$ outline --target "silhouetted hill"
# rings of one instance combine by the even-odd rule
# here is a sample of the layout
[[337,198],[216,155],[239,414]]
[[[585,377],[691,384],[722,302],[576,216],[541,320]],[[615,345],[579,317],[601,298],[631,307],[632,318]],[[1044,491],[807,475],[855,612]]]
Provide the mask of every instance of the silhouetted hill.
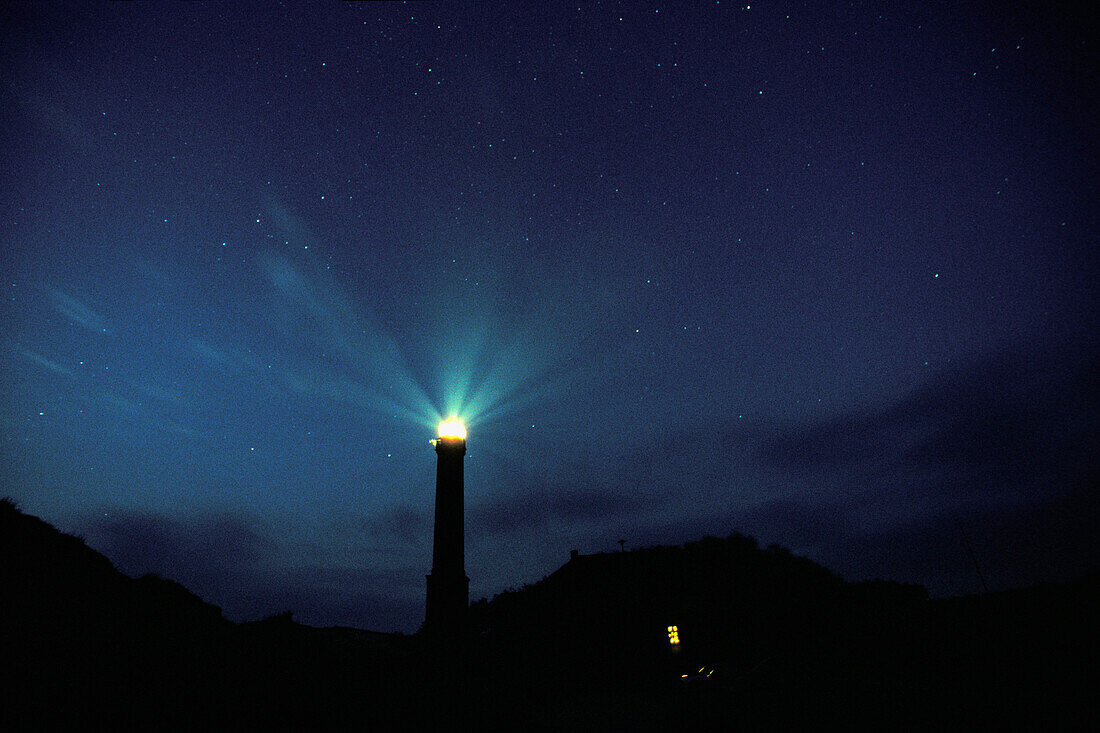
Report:
[[394,659],[401,654],[384,641],[393,637],[346,629],[314,629],[293,623],[288,614],[252,624],[233,624],[223,619],[219,609],[208,604],[177,583],[153,576],[131,579],[118,572],[109,561],[76,538],[64,534],[6,501],[0,501],[0,587],[5,704],[0,709],[0,730],[38,730],[88,725],[93,720],[110,729],[221,729],[227,727],[338,727],[360,715],[385,722],[387,714],[401,715],[400,696],[392,694],[401,677]]
[[[620,553],[577,555],[542,581],[471,606],[469,638],[442,646],[427,639],[349,629],[302,627],[287,612],[255,623],[234,624],[177,583],[152,576],[130,580],[82,542],[0,501],[0,581],[5,705],[0,709],[0,730],[86,727],[93,720],[108,728],[385,729],[655,730],[814,727],[937,728],[1002,727],[1089,728],[1097,716],[1091,681],[1096,673],[1097,575],[1073,583],[949,600],[930,600],[922,587],[889,582],[850,583],[780,547],[759,548],[753,539],[740,536]],[[676,626],[680,644],[669,644],[668,626]]]
[[[483,654],[508,673],[500,675],[507,699],[523,700],[524,707],[566,727],[574,721],[561,711],[560,700],[581,698],[591,689],[617,701],[612,718],[645,727],[649,723],[722,729],[741,724],[760,728],[819,727],[827,723],[881,728],[1001,724],[1017,727],[1025,721],[1074,724],[1084,715],[1096,718],[1089,682],[1095,669],[1097,576],[1071,584],[942,601],[930,600],[924,587],[885,581],[846,583],[829,571],[778,546],[759,548],[753,539],[734,534],[726,539],[709,538],[679,547],[656,547],[632,552],[579,555],[540,582],[472,605],[471,618]],[[653,681],[684,680],[673,693]],[[675,625],[679,644],[669,644],[669,627]]]

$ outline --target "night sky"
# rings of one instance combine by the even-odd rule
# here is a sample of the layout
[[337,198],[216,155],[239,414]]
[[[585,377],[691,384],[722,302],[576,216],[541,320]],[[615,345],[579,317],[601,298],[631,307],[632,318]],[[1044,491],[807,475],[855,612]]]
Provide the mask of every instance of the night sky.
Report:
[[412,632],[420,626],[431,551],[435,423],[453,412],[466,421],[466,567],[472,600],[541,579],[570,556],[743,533],[808,556],[850,580],[879,577],[925,584],[938,597],[1069,579],[1097,566],[1097,188],[1095,52],[1089,23],[1058,8],[946,3],[213,3],[7,3],[0,19],[0,242],[2,246],[2,495],[103,552],[126,574],[156,573],[180,582],[239,622],[292,609],[298,622]]

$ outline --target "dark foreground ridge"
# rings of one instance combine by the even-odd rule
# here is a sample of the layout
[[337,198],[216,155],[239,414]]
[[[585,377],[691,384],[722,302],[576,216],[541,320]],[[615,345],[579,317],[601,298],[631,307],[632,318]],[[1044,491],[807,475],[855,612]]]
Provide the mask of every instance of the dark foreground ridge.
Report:
[[452,645],[430,644],[426,638],[338,628],[320,629],[295,624],[289,614],[238,625],[175,582],[151,576],[130,580],[82,542],[0,501],[0,605],[4,703],[0,729],[14,730],[86,727],[94,721],[112,729],[402,729],[667,730],[846,726],[900,728],[1003,726],[1014,729],[1095,729],[1097,574],[1073,583],[946,600],[930,600],[922,587],[888,582],[846,583],[823,568],[778,547],[762,548],[742,535],[624,553],[577,556],[539,583],[472,604],[468,636]]

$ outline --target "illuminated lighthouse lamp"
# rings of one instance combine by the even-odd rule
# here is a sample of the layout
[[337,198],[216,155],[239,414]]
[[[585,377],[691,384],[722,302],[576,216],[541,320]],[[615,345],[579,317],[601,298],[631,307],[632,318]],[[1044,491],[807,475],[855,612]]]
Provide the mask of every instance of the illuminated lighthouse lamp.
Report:
[[465,440],[467,435],[465,425],[456,417],[452,416],[439,424],[438,431],[438,435],[440,439],[458,439]]

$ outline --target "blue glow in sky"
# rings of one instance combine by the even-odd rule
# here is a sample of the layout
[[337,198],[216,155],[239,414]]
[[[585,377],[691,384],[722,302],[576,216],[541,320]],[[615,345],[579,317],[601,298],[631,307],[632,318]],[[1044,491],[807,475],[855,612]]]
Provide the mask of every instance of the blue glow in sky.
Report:
[[466,421],[467,565],[473,599],[542,578],[574,550],[591,553],[740,532],[805,554],[849,578],[884,577],[927,584],[936,595],[980,590],[959,529],[963,527],[993,588],[1070,577],[1096,565],[1096,244],[1093,51],[1081,25],[1050,10],[999,4],[987,10],[930,5],[540,3],[277,5],[47,3],[8,9],[0,38],[5,82],[0,89],[3,273],[2,492],[61,529],[79,534],[129,574],[153,571],[183,583],[237,621],[289,610],[303,623],[411,631],[419,627],[430,560],[436,423],[454,413]]

